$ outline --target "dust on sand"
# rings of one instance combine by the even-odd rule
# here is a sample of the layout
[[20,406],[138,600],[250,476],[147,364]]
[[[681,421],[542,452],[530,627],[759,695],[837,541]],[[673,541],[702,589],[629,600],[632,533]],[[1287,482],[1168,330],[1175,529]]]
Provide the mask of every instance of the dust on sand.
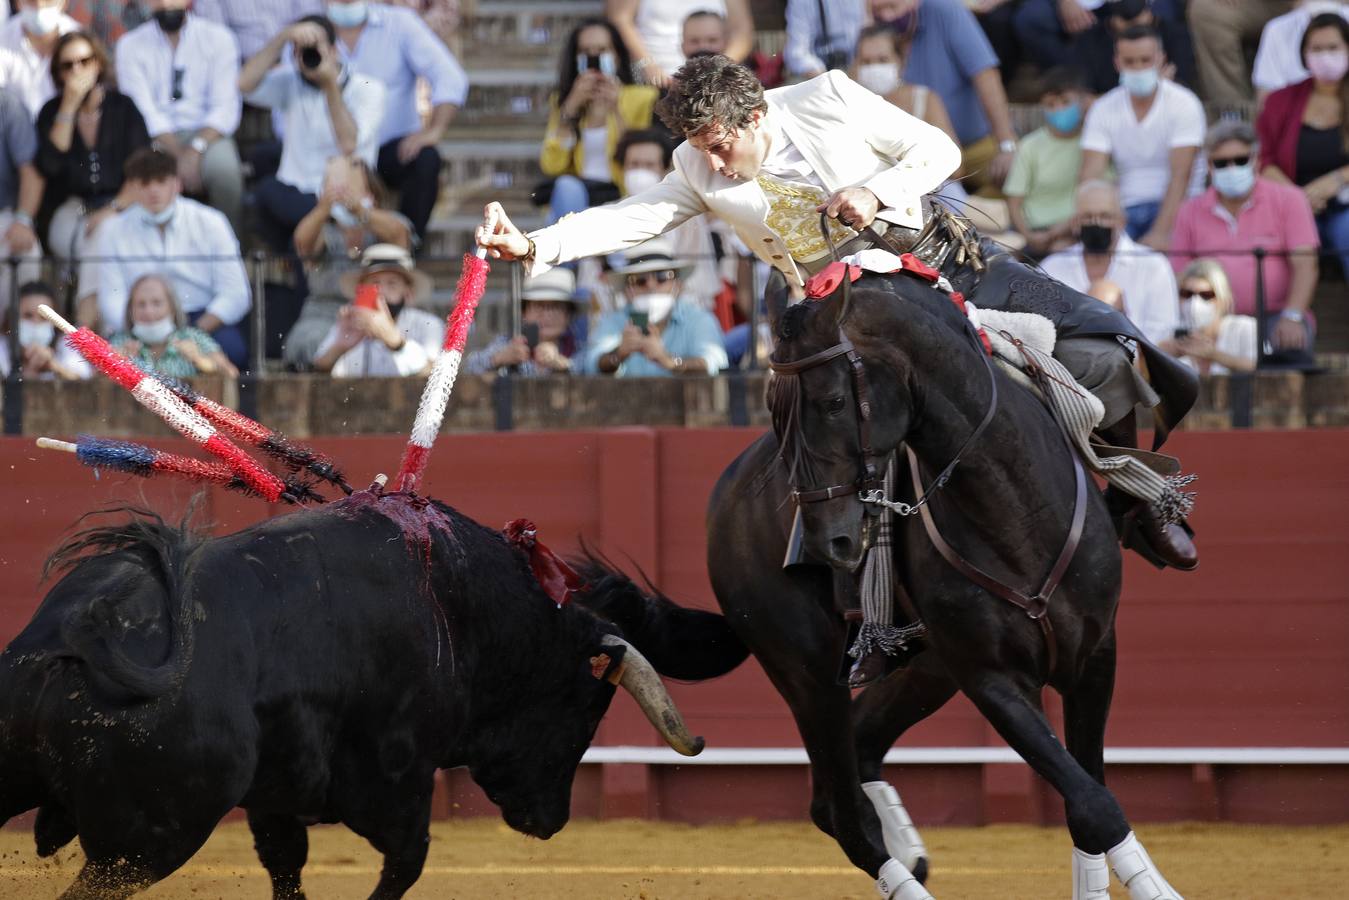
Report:
[[[493,819],[435,822],[425,873],[407,896],[464,900],[558,898],[669,900],[875,898],[871,880],[849,865],[833,842],[807,823],[742,823],[733,825],[697,826],[641,821],[576,821],[547,843],[524,838]],[[1259,898],[1342,898],[1349,880],[1349,826],[1293,828],[1261,826],[1184,824],[1141,826],[1138,833],[1158,865],[1187,900]],[[1042,900],[1070,896],[1069,839],[1064,829],[992,825],[984,828],[930,828],[923,832],[933,860],[929,889],[941,900]],[[182,869],[141,896],[161,900],[270,899],[270,884],[256,857],[246,825],[232,821],[219,827],[205,847]],[[345,827],[311,827],[309,861],[303,876],[309,897],[345,900],[367,897],[378,877],[380,856]],[[38,860],[27,832],[0,830],[0,900],[55,898],[74,878],[82,858],[76,844],[60,852],[54,860]],[[1127,899],[1127,893],[1114,884],[1113,897]]]

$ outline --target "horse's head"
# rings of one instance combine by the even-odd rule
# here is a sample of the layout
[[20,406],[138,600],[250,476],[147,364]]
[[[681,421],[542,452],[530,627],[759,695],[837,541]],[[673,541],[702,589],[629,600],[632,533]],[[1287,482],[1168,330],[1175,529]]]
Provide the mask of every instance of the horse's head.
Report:
[[886,289],[854,288],[846,302],[839,292],[829,299],[802,302],[786,310],[774,321],[775,345],[768,395],[773,424],[804,525],[805,552],[839,569],[854,570],[861,564],[867,544],[867,506],[861,502],[862,493],[882,487],[884,460],[905,436],[912,420],[907,359],[894,345],[895,307],[904,302]]

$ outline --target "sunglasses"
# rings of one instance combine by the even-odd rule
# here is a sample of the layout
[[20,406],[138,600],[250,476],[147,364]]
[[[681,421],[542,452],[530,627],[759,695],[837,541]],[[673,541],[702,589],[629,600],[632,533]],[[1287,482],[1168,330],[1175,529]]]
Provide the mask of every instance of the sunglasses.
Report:
[[176,102],[183,100],[183,80],[186,69],[179,67],[175,67],[172,71],[172,76],[171,101]]
[[1224,159],[1212,159],[1211,164],[1216,169],[1220,169],[1235,165],[1241,167],[1248,165],[1251,159],[1250,155],[1235,157]]
[[67,72],[72,71],[77,68],[81,68],[94,62],[96,58],[91,55],[80,58],[61,61],[58,69],[63,72]]
[[1195,291],[1186,289],[1181,289],[1179,295],[1181,299],[1190,299],[1194,297],[1198,297],[1205,300],[1213,300],[1217,294],[1212,290]]
[[674,280],[677,274],[673,271],[666,270],[666,271],[631,274],[626,277],[626,284],[631,287],[640,287],[649,283],[662,285]]

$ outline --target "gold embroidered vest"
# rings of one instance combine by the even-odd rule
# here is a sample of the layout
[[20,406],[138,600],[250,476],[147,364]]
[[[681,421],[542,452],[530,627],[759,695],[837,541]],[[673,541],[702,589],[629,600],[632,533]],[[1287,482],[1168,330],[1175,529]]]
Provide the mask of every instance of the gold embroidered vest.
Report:
[[[820,215],[816,208],[828,201],[830,195],[822,188],[802,183],[783,180],[762,172],[756,180],[769,202],[770,210],[766,222],[767,226],[781,237],[793,259],[799,263],[810,263],[829,254],[829,247],[819,229]],[[857,232],[830,217],[827,224],[836,246],[856,237]]]

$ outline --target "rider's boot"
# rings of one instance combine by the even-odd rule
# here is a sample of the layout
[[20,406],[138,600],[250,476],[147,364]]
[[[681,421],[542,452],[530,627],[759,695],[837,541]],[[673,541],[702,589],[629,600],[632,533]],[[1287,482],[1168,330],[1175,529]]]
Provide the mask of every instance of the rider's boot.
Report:
[[[1105,499],[1118,528],[1124,548],[1133,550],[1159,568],[1168,566],[1185,571],[1194,570],[1198,564],[1197,550],[1192,540],[1193,532],[1183,520],[1174,523],[1164,524],[1149,505],[1113,486],[1107,486],[1105,493]],[[1134,448],[1138,447],[1136,425],[1132,414],[1109,427],[1097,430],[1109,445]]]

